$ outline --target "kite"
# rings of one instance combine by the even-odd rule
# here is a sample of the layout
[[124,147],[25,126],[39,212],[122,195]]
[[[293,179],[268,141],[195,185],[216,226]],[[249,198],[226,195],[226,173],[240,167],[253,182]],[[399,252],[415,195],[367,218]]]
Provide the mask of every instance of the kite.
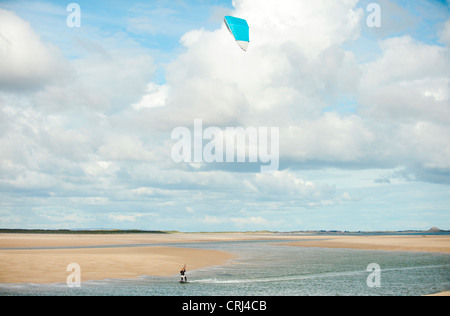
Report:
[[246,52],[249,44],[249,28],[248,24],[246,20],[230,16],[225,16],[224,21],[227,27],[230,32],[234,37],[238,45]]

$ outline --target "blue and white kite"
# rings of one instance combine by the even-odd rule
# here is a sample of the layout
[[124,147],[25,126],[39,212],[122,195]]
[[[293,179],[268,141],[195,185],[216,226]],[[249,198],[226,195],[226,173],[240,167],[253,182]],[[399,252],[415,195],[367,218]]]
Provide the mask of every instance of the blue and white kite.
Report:
[[225,16],[224,19],[226,25],[228,29],[234,37],[238,45],[246,52],[249,44],[249,28],[248,24],[246,20],[230,16]]

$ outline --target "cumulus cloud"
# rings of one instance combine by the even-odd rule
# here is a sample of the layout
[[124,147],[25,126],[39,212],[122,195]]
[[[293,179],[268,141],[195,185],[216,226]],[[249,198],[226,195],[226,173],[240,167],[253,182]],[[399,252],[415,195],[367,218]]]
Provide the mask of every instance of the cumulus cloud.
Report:
[[409,119],[428,120],[435,122],[448,123],[450,119],[450,109],[448,105],[449,100],[450,66],[449,60],[450,56],[448,48],[435,45],[429,45],[421,43],[408,36],[386,39],[381,44],[384,53],[381,58],[367,65],[367,69],[361,81],[361,103],[367,107],[371,116],[405,120]]
[[[359,75],[353,55],[339,48],[340,44],[358,37],[362,10],[356,8],[356,1],[339,1],[331,3],[320,1],[288,1],[280,6],[273,6],[270,1],[235,1],[235,16],[245,16],[251,26],[251,43],[247,54],[242,53],[229,35],[224,25],[216,31],[194,30],[188,32],[180,39],[186,50],[168,65],[166,73],[167,82],[165,86],[170,86],[171,94],[165,101],[166,109],[158,110],[156,126],[161,126],[186,124],[194,118],[201,118],[208,124],[219,126],[230,124],[258,124],[264,120],[280,125],[292,120],[293,117],[317,115],[326,104],[320,92],[335,93],[333,86],[339,86],[348,91],[354,86],[352,81]],[[315,29],[308,33],[307,29]]]
[[[43,219],[46,205],[61,206],[68,221],[82,206],[114,225],[132,223],[142,228],[152,214],[165,215],[152,217],[155,223],[188,227],[195,221],[216,227],[259,228],[270,226],[279,213],[344,205],[357,201],[353,191],[338,186],[329,178],[323,181],[305,177],[302,171],[310,167],[320,170],[331,167],[349,170],[380,168],[403,170],[391,176],[370,179],[370,185],[393,184],[392,178],[447,183],[450,168],[449,55],[449,21],[444,23],[439,34],[442,45],[426,43],[410,35],[383,37],[381,33],[373,45],[379,50],[363,64],[346,44],[359,39],[365,22],[365,12],[357,0],[285,0],[281,6],[267,0],[236,0],[230,14],[247,18],[250,25],[250,45],[247,54],[241,51],[223,24],[217,29],[188,29],[180,39],[179,54],[165,66],[165,82],[158,84],[152,80],[156,67],[150,51],[120,32],[106,37],[75,36],[73,42],[79,54],[74,60],[64,59],[58,49],[42,41],[29,24],[12,12],[0,9],[0,89],[9,91],[0,94],[0,188],[28,193],[36,213]],[[202,119],[204,126],[233,127],[280,127],[280,171],[268,175],[256,173],[251,167],[207,164],[175,164],[171,159],[171,130],[178,126],[192,127],[195,119]],[[132,35],[162,33],[147,19],[136,16],[126,20],[126,28]],[[350,110],[342,111],[342,99],[354,102]],[[411,18],[399,29],[404,30],[417,21]],[[70,82],[61,80],[67,73],[71,73]],[[55,222],[58,216],[49,213],[48,219]],[[13,93],[26,88],[27,94]],[[3,192],[5,200],[15,200]],[[403,8],[399,14],[408,16]],[[3,212],[10,214],[12,207]]]
[[42,41],[32,28],[29,23],[21,19],[13,12],[0,8],[0,90],[8,89],[17,90],[39,88],[48,83],[63,79],[71,76],[73,71],[62,55],[58,48]]
[[366,120],[375,124],[370,127],[376,136],[374,141],[378,144],[370,148],[377,148],[379,160],[406,167],[412,174],[416,173],[419,179],[439,179],[433,176],[423,177],[426,173],[432,170],[448,170],[449,166],[446,162],[450,160],[449,149],[448,124],[450,120],[450,78],[449,47],[445,46],[425,44],[409,36],[402,36],[387,39],[380,42],[382,53],[379,58],[362,66],[363,72],[358,93],[360,104],[360,113]]
[[[157,104],[165,106],[156,111],[138,113],[149,117],[156,127],[191,126],[194,118],[201,118],[208,124],[219,126],[280,126],[281,161],[289,161],[285,166],[308,163],[336,166],[384,166],[392,168],[398,166],[433,168],[447,168],[444,162],[450,160],[447,152],[448,134],[445,127],[450,118],[449,96],[450,68],[448,47],[424,43],[408,35],[379,40],[380,56],[364,64],[358,64],[353,52],[344,50],[341,45],[357,39],[365,22],[363,9],[356,7],[357,1],[337,1],[332,3],[319,1],[292,1],[286,5],[274,7],[270,1],[243,1],[234,2],[236,16],[245,16],[251,27],[250,47],[246,55],[239,50],[224,28],[215,31],[195,30],[186,33],[180,40],[187,50],[168,66],[166,88],[170,85],[170,94]],[[339,97],[354,95],[357,110],[352,113],[339,113]],[[404,16],[402,29],[407,29],[418,21],[408,18],[407,10],[387,1],[385,5],[396,9],[394,14]],[[448,21],[440,34],[443,42],[446,38]],[[389,32],[397,26],[389,19]],[[332,104],[335,111],[325,111]],[[156,93],[154,100],[162,100]],[[311,28],[314,32],[305,32]]]
[[343,116],[336,113],[328,112],[314,120],[308,120],[288,128],[283,135],[284,140],[281,144],[280,152],[286,157],[299,162],[316,161],[341,163],[344,162],[356,163],[364,159],[368,159],[369,155],[373,154],[371,149],[376,141],[376,135],[370,128],[364,119],[357,115]]

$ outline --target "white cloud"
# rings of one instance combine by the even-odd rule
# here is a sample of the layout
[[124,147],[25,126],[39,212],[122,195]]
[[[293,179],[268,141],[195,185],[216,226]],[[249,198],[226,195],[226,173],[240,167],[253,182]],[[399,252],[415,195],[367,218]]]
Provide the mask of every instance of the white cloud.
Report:
[[[448,85],[450,69],[448,48],[421,42],[409,36],[394,37],[380,41],[381,55],[370,63],[358,65],[354,53],[344,50],[341,45],[357,38],[365,22],[363,10],[356,7],[357,1],[288,1],[281,6],[273,6],[271,1],[240,1],[235,2],[235,15],[245,17],[250,25],[250,47],[247,53],[240,51],[224,26],[215,31],[195,30],[186,33],[180,40],[187,50],[168,66],[166,76],[170,92],[160,103],[156,89],[154,97],[156,103],[166,105],[156,111],[137,111],[134,115],[147,118],[155,128],[170,129],[176,126],[191,126],[194,118],[201,118],[207,124],[219,126],[280,126],[281,160],[286,159],[294,163],[312,163],[328,165],[388,166],[409,165],[438,166],[437,158],[446,151],[429,145],[427,155],[417,155],[418,148],[426,146],[427,140],[416,138],[420,147],[407,146],[407,136],[402,130],[412,128],[419,121],[425,120],[438,125],[428,130],[441,130],[440,124],[450,121]],[[339,104],[332,113],[322,111],[339,100],[342,95],[354,96],[357,109],[354,113],[339,114]],[[408,12],[389,2],[404,17]],[[444,143],[448,140],[445,135],[433,135]],[[406,21],[405,28],[416,20]],[[445,38],[445,27],[441,37]]]
[[[62,213],[50,210],[47,218],[53,225],[61,214],[62,223],[96,224],[101,218],[112,226],[138,222],[143,228],[149,220],[147,209],[161,217],[159,223],[184,227],[261,228],[308,221],[302,217],[311,208],[319,209],[344,208],[358,202],[363,190],[382,186],[374,175],[366,176],[358,168],[403,170],[395,175],[397,182],[413,179],[447,183],[450,157],[449,58],[448,46],[449,22],[445,23],[439,36],[444,46],[427,43],[408,35],[379,40],[379,56],[364,64],[358,64],[357,52],[346,50],[346,44],[358,38],[365,23],[365,13],[356,0],[286,0],[279,6],[268,0],[235,0],[236,9],[229,13],[246,18],[250,25],[250,45],[247,54],[241,51],[224,25],[213,31],[202,28],[190,30],[177,18],[177,34],[184,29],[177,56],[165,66],[166,83],[158,84],[152,81],[156,66],[150,49],[143,48],[138,40],[129,34],[100,32],[92,27],[93,34],[78,33],[73,38],[71,51],[78,57],[66,61],[57,48],[43,42],[29,24],[10,11],[0,9],[0,88],[9,91],[0,93],[0,182],[2,189],[0,207],[11,212],[16,202],[24,209],[38,205],[40,218],[45,218],[46,206],[62,207]],[[177,126],[192,127],[195,118],[203,119],[204,126],[280,127],[281,170],[272,175],[255,173],[246,165],[175,164],[171,159],[170,131]],[[125,21],[131,34],[160,34],[171,30],[154,29],[150,19],[142,17],[136,5],[135,16]],[[318,169],[308,174],[326,174],[329,166],[339,168],[342,172],[325,180],[303,176],[303,171],[311,167]],[[92,216],[85,221],[73,216],[81,206]],[[351,99],[355,105],[348,111],[342,111],[342,99]],[[67,69],[72,69],[70,81],[59,80],[67,74]],[[29,89],[37,89],[19,94],[12,90]],[[16,189],[21,199],[8,195]],[[10,47],[11,40],[17,44],[17,52]],[[174,17],[171,11],[164,11],[166,17]],[[114,214],[106,207],[114,204]]]
[[149,216],[149,214],[125,214],[127,215],[121,214],[111,214],[107,217],[114,222],[135,222],[139,219],[145,216]]
[[[375,135],[374,144],[366,153],[371,153],[371,149],[377,149],[377,160],[381,162],[389,162],[394,166],[406,166],[412,174],[417,173],[423,179],[437,179],[433,174],[432,170],[448,170],[450,157],[448,144],[450,143],[449,132],[447,127],[450,120],[450,75],[450,53],[448,45],[444,47],[437,45],[425,44],[409,36],[402,36],[387,39],[381,42],[382,55],[374,61],[362,66],[363,72],[358,94],[361,105],[360,115],[366,118],[366,122],[371,122],[369,127]],[[425,177],[424,172],[430,172],[430,177]]]
[[144,162],[154,160],[154,155],[149,151],[145,149],[145,146],[139,138],[133,135],[128,135],[112,134],[105,137],[104,142],[100,147],[96,153],[103,159],[110,161],[114,161],[131,160]]
[[251,1],[239,0],[234,2],[237,16],[244,16],[249,22],[251,26],[251,42],[255,44],[255,49],[274,47],[285,52],[290,45],[309,58],[313,58],[331,46],[338,45],[355,38],[359,35],[359,25],[363,15],[362,9],[355,9],[358,1],[352,0],[335,1],[331,2],[325,0],[313,1],[298,1],[292,0],[284,1],[282,5],[274,5],[274,1]]
[[195,211],[192,207],[188,206],[186,208],[186,212],[190,214],[195,214]]
[[206,215],[202,218],[199,220],[203,223],[209,225],[216,225],[222,223],[223,223],[223,219],[219,218],[220,217]]
[[357,115],[343,116],[333,112],[329,112],[314,120],[301,122],[295,126],[291,126],[282,132],[282,141],[280,141],[280,151],[284,157],[288,157],[303,162],[312,160],[326,162],[357,162],[367,158],[373,153],[370,149],[376,140],[376,136],[367,124],[364,119]]
[[241,228],[244,227],[253,226],[266,227],[270,223],[265,219],[264,218],[257,216],[259,217],[236,217],[230,218],[230,221],[234,223],[236,226]]
[[405,154],[405,156],[414,153],[416,161],[420,162],[422,167],[427,168],[441,170],[450,170],[450,143],[449,139],[450,131],[450,127],[447,125],[434,124],[426,121],[418,121],[414,124],[408,125],[404,125],[399,132],[400,137],[399,137],[398,142],[403,142],[407,147]]
[[57,225],[63,225],[66,227],[75,228],[79,225],[84,225],[92,221],[94,218],[93,216],[79,209],[72,209],[64,207],[57,209],[53,207],[46,206],[44,207],[34,207],[33,211],[36,215],[40,217],[40,220],[44,219],[45,225],[49,225],[53,227],[56,224],[56,227],[62,227]]
[[[136,115],[146,115],[155,127],[162,127],[184,125],[192,122],[194,118],[202,118],[205,123],[220,126],[228,124],[260,124],[263,120],[279,125],[296,118],[300,115],[308,117],[319,114],[322,108],[327,106],[320,92],[335,93],[333,86],[335,85],[347,91],[354,89],[353,81],[359,75],[353,55],[349,52],[344,52],[338,45],[358,37],[363,11],[356,8],[357,1],[287,1],[279,6],[273,6],[272,1],[235,1],[236,10],[233,14],[246,17],[250,25],[251,32],[250,47],[248,53],[243,53],[237,46],[224,25],[217,31],[195,30],[187,32],[180,40],[187,50],[168,65],[166,73],[167,82],[165,86],[170,87],[170,94],[165,100],[166,108],[154,113],[137,113]],[[148,95],[158,104],[163,104],[152,90]],[[305,31],[314,28],[314,32]]]
[[255,174],[254,178],[246,182],[246,186],[251,188],[252,192],[254,187],[259,194],[259,198],[270,200],[277,200],[281,197],[287,200],[306,201],[327,198],[333,198],[335,187],[324,184],[318,184],[304,179],[296,173],[287,170],[275,172],[273,175],[263,174]]
[[72,69],[64,59],[59,49],[49,44],[44,43],[27,22],[19,18],[15,13],[0,8],[0,90],[10,89],[17,90],[39,88],[48,83],[66,79],[72,77]]
[[170,89],[168,85],[164,84],[162,85],[158,85],[152,82],[147,85],[147,94],[143,96],[141,100],[137,103],[133,105],[133,109],[139,110],[143,108],[147,108],[160,107],[165,106],[167,102],[167,99],[170,93]]
[[409,36],[403,36],[401,37],[395,37],[384,40],[380,43],[383,53],[380,59],[370,64],[365,78],[362,79],[363,83],[368,82],[375,85],[386,84],[394,82],[401,82],[405,80],[409,81],[421,79],[425,76],[437,76],[446,75],[449,66],[446,58],[448,53],[446,48],[435,45],[428,45],[415,40]]

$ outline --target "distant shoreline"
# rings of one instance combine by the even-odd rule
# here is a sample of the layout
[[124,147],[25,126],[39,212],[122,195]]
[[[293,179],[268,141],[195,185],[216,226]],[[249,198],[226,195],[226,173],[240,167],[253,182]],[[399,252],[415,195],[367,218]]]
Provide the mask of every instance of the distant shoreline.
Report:
[[114,230],[116,229],[109,230],[105,230],[101,229],[97,230],[93,229],[94,230],[84,229],[77,230],[63,229],[0,229],[0,233],[21,234],[167,234],[172,232],[167,231],[151,230],[138,230],[134,229],[128,230]]
[[234,234],[238,233],[249,234],[256,234],[260,233],[273,234],[290,235],[294,236],[298,234],[301,235],[345,235],[351,236],[368,235],[421,235],[419,234],[428,235],[450,235],[450,230],[442,230],[437,228],[426,230],[410,230],[388,231],[351,231],[329,230],[316,230],[294,231],[270,231],[266,230],[260,231],[234,231],[200,232],[191,232],[171,231],[157,230],[123,229],[27,229],[17,228],[13,229],[7,228],[0,228],[0,233],[23,234],[171,234],[175,233],[196,234]]

